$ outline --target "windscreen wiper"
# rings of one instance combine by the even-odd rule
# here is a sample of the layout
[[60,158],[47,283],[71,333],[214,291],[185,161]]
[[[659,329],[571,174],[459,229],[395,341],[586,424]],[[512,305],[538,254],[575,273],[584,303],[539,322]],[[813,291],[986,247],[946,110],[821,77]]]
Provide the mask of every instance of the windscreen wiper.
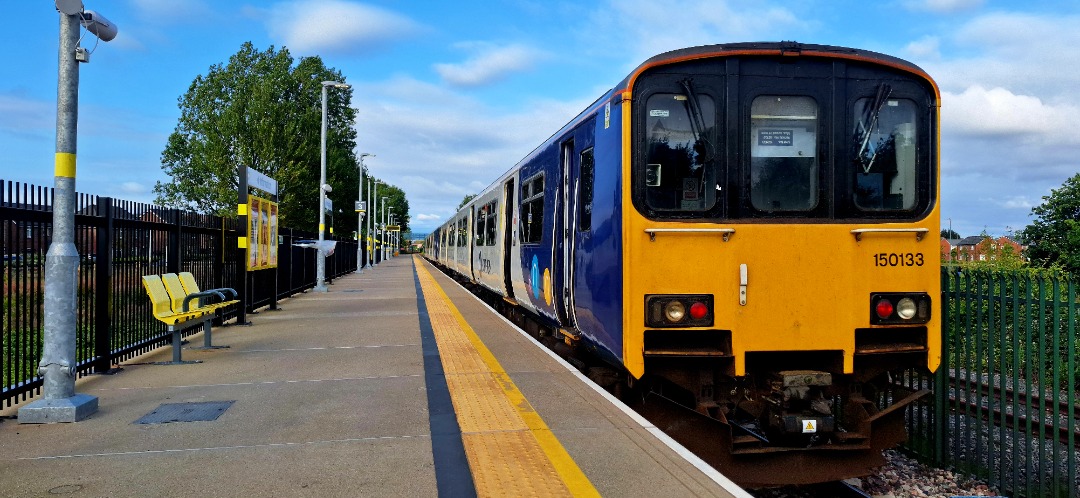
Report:
[[[860,142],[860,146],[855,157],[861,160],[868,146],[872,133],[878,122],[881,109],[891,94],[891,86],[885,83],[881,83],[878,87],[876,95],[870,105],[864,108],[859,124],[862,129],[862,135],[855,141]],[[864,173],[869,173],[877,154],[876,148],[868,163],[863,164]]]

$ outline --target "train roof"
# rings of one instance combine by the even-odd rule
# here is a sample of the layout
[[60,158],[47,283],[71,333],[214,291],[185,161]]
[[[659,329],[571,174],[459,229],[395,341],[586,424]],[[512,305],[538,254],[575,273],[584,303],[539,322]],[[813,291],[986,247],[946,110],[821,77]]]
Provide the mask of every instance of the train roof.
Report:
[[[866,61],[886,65],[918,75],[926,79],[937,90],[936,84],[930,76],[917,65],[896,57],[872,51],[836,46],[816,44],[805,44],[792,41],[778,42],[745,42],[697,46],[674,50],[656,55],[648,59],[636,68],[617,85],[603,94],[567,123],[477,194],[478,199],[499,186],[502,182],[536,154],[558,137],[590,116],[596,114],[605,103],[622,98],[632,81],[645,70],[657,66],[702,58],[743,55],[773,56],[807,56],[830,57]],[[469,207],[470,203],[457,211],[450,219],[455,218]]]
[[674,50],[651,57],[641,64],[616,87],[617,92],[626,90],[631,81],[644,70],[657,66],[690,60],[712,57],[732,56],[745,54],[756,55],[799,56],[803,55],[840,58],[869,61],[890,66],[920,75],[932,83],[932,78],[920,67],[910,62],[893,56],[871,51],[837,46],[814,44],[805,44],[792,41],[782,41],[780,42],[746,42],[698,46]]

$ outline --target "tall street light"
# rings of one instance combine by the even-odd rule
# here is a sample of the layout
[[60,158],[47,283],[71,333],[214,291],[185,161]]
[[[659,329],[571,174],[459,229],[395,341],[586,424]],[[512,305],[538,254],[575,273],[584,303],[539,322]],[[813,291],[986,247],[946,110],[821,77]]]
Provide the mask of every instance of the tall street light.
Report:
[[378,207],[375,201],[377,194],[377,185],[383,181],[369,178],[369,182],[368,199],[372,213],[368,216],[369,222],[369,235],[371,242],[368,253],[367,269],[373,267],[374,263],[375,241],[375,237],[377,222],[376,216]]
[[382,260],[385,261],[387,260],[387,223],[390,218],[387,214],[387,198],[382,198]]
[[60,13],[59,26],[58,78],[56,133],[54,165],[53,231],[45,262],[44,313],[42,353],[37,372],[42,378],[42,398],[18,409],[18,422],[25,423],[77,422],[96,412],[99,398],[89,395],[75,393],[75,375],[77,371],[77,282],[79,254],[75,245],[76,169],[79,62],[89,62],[90,53],[80,45],[80,24],[103,41],[108,42],[116,36],[118,27],[93,10],[85,10],[81,0],[55,0],[55,8]]
[[327,88],[332,87],[344,89],[349,88],[350,85],[334,81],[321,81],[322,110],[321,137],[321,156],[319,192],[319,218],[317,251],[315,292],[326,292],[327,288],[325,284],[325,251],[323,247],[325,224],[325,204],[326,194],[331,188],[326,182],[326,145],[327,123]]
[[361,199],[358,203],[356,210],[358,215],[357,236],[357,272],[361,272],[364,267],[364,262],[362,259],[364,252],[362,248],[363,240],[362,230],[363,226],[363,221],[366,211],[366,204],[363,200],[364,188],[364,175],[366,170],[363,164],[364,157],[375,157],[375,154],[365,153],[359,154],[359,168],[360,170],[358,182],[358,195]]

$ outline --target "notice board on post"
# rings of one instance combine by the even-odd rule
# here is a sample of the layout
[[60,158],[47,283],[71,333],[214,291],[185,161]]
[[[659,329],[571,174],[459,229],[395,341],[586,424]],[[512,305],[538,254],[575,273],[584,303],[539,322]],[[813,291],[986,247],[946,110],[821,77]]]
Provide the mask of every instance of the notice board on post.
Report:
[[246,267],[248,271],[276,268],[278,263],[278,203],[248,194],[248,240],[246,258]]

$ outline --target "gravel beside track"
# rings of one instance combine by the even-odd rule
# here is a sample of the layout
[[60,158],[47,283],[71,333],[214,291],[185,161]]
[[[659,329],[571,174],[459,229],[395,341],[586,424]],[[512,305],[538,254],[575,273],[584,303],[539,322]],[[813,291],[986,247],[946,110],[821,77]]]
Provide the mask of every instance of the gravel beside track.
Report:
[[[877,498],[906,498],[910,497],[941,498],[949,498],[959,496],[999,496],[998,492],[982,482],[968,478],[951,471],[927,466],[894,450],[884,451],[887,463],[874,474],[862,478],[849,481],[868,494]],[[751,494],[758,498],[824,498],[803,487],[789,486],[780,488],[756,490],[750,490]]]

